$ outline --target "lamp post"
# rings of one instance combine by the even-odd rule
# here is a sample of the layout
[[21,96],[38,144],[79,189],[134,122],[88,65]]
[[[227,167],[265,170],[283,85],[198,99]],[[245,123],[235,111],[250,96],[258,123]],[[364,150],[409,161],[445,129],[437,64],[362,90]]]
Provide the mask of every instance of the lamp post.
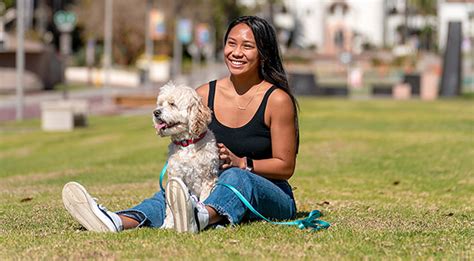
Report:
[[[74,29],[76,24],[76,17],[74,13],[61,10],[55,13],[53,19],[56,26],[60,33],[61,33],[60,38],[60,52],[66,68],[69,64],[69,57],[71,53],[72,45],[72,38],[71,33]],[[63,91],[63,99],[68,99],[68,87],[65,87]]]
[[17,35],[16,58],[16,94],[17,98],[16,109],[16,120],[19,121],[23,120],[24,100],[24,69],[25,65],[24,40],[24,10],[25,4],[24,0],[16,0],[17,16]]
[[474,91],[474,4],[471,4],[471,9],[469,13],[470,33],[470,42],[471,54],[470,58],[471,68],[471,91]]
[[110,86],[110,75],[112,55],[112,41],[113,33],[112,35],[113,7],[113,0],[106,0],[105,5],[105,15],[104,38],[104,74],[103,97],[103,105],[105,106],[109,105],[109,101],[107,93]]

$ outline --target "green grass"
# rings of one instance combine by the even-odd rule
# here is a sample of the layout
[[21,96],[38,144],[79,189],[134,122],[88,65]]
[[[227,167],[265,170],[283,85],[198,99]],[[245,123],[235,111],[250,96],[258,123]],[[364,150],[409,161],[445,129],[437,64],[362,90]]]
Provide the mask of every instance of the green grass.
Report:
[[149,115],[137,116],[91,117],[89,127],[69,133],[46,133],[39,130],[40,121],[2,124],[0,128],[0,259],[64,259],[250,259],[399,259],[473,259],[474,148],[474,107],[472,99],[445,100],[436,102],[377,100],[368,101],[328,100],[301,98],[301,144],[296,173],[291,179],[300,213],[319,208],[324,214],[323,219],[333,224],[329,230],[314,233],[290,227],[276,226],[261,222],[251,223],[219,230],[209,230],[197,235],[191,235],[153,229],[140,229],[117,234],[103,234],[84,231],[70,217],[63,208],[60,194],[64,183],[74,180],[84,184],[92,194],[111,210],[120,210],[131,206],[152,195],[158,187],[158,176],[166,157],[167,140],[155,137]]

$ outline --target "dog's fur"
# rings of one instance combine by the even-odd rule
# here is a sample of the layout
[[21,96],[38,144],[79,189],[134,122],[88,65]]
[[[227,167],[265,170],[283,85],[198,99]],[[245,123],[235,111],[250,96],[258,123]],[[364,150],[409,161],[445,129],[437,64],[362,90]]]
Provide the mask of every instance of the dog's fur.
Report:
[[[180,177],[187,186],[192,194],[198,196],[201,201],[208,197],[212,189],[216,182],[219,169],[219,156],[214,134],[207,127],[211,120],[211,110],[202,103],[201,98],[193,88],[182,86],[176,86],[170,82],[160,88],[160,92],[157,98],[157,106],[153,113],[153,120],[156,131],[161,137],[170,136],[172,141],[169,146],[168,159],[168,166],[167,170],[168,178],[175,177]],[[168,206],[166,212],[166,216],[163,227],[168,228],[173,228],[173,218],[170,210]],[[206,131],[205,137],[195,143],[185,147],[174,143],[186,140],[196,139]]]

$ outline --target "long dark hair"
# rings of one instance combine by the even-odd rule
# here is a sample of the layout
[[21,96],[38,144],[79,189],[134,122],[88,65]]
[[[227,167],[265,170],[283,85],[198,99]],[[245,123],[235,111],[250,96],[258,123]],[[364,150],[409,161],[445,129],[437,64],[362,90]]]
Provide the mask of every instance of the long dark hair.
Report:
[[260,67],[259,71],[261,78],[287,93],[290,97],[293,103],[295,114],[295,118],[294,118],[296,130],[296,151],[298,151],[299,143],[298,109],[299,109],[298,103],[289,86],[288,80],[282,62],[275,31],[272,25],[264,19],[254,16],[242,16],[232,21],[228,27],[224,37],[224,45],[226,44],[229,33],[234,26],[243,23],[250,27],[254,35],[260,59]]

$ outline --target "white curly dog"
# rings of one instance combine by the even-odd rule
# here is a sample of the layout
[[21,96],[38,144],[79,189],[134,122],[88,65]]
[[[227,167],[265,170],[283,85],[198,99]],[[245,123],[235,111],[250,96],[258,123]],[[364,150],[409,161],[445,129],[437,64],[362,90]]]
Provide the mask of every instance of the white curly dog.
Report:
[[[157,100],[157,106],[153,113],[153,121],[156,133],[162,137],[168,136],[172,139],[168,149],[168,165],[167,169],[168,179],[174,178],[178,178],[182,180],[192,194],[198,196],[201,202],[208,197],[217,180],[219,169],[219,156],[215,136],[207,127],[211,120],[211,112],[209,108],[202,103],[201,98],[193,88],[182,86],[177,86],[170,82],[161,87]],[[166,191],[167,204],[166,211],[166,216],[162,228],[173,228],[176,223],[180,221],[173,217],[170,207],[169,201],[173,196]]]

